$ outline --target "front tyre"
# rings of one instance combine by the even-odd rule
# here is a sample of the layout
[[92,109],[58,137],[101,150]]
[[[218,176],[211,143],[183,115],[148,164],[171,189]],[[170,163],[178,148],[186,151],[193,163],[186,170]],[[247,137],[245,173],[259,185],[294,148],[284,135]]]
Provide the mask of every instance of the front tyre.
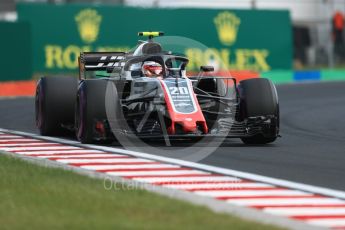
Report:
[[266,118],[266,121],[261,124],[262,133],[254,135],[255,136],[240,138],[246,144],[266,144],[271,143],[275,141],[279,135],[280,118],[279,109],[279,104],[278,97],[276,89],[274,85],[270,80],[262,78],[255,78],[241,81],[239,87],[241,99],[241,112],[244,117],[244,119],[248,119],[262,117]]

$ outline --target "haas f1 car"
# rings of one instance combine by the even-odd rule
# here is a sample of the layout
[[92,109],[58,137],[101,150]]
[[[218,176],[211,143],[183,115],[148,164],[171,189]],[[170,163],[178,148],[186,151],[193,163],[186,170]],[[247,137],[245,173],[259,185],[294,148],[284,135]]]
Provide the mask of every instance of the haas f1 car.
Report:
[[182,55],[175,55],[170,51],[164,51],[161,44],[153,41],[153,37],[163,35],[163,32],[142,32],[138,35],[149,37],[147,41],[139,41],[137,46],[130,52],[85,52],[80,54],[79,61],[79,78],[58,76],[41,78],[37,85],[35,102],[36,114],[36,124],[41,134],[50,136],[61,135],[66,130],[74,131],[78,140],[83,143],[95,143],[115,141],[124,136],[149,140],[166,138],[189,139],[201,139],[207,137],[239,138],[246,144],[266,144],[275,141],[279,134],[279,106],[276,88],[270,80],[262,78],[256,78],[236,82],[236,78],[211,76],[213,66],[201,66],[199,75],[187,77],[186,68],[189,60]]

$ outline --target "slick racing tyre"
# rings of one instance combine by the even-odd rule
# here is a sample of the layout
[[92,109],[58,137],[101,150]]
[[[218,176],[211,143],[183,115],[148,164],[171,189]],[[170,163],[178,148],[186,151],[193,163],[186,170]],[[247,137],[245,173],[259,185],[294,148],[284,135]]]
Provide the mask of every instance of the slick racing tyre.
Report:
[[[103,133],[104,135],[101,139],[97,136],[96,127],[96,122],[98,121],[103,122],[107,120],[106,108],[105,105],[106,97],[106,93],[107,89],[112,89],[112,86],[107,88],[108,84],[114,84],[110,81],[97,79],[91,80],[84,80],[80,85],[78,90],[77,97],[75,115],[75,121],[76,135],[78,140],[82,143],[88,144],[93,143],[109,143],[114,141],[114,137],[107,132]],[[111,99],[115,101],[119,101],[116,97]]]
[[64,124],[68,125],[73,124],[74,120],[74,112],[76,92],[77,92],[78,80],[73,77],[67,77],[55,76],[53,77],[44,77],[39,80],[36,88],[35,103],[35,115],[36,125],[38,128],[41,135],[51,136],[60,135],[64,133],[62,126]]
[[270,143],[275,141],[278,136],[279,132],[279,105],[277,93],[276,89],[274,85],[270,80],[262,78],[256,78],[245,80],[240,82],[239,88],[241,97],[241,107],[244,118],[259,117],[263,117],[267,116],[271,117],[269,121],[269,125],[262,126],[263,133],[250,137],[240,138],[246,144],[265,144]]

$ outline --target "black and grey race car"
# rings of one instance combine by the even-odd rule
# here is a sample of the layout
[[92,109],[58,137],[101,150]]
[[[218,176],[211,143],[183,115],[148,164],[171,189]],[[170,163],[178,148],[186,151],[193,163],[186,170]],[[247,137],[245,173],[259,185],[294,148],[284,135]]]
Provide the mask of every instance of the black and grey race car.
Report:
[[84,143],[111,142],[124,137],[147,140],[158,139],[193,139],[197,140],[208,137],[239,138],[246,144],[264,144],[274,142],[279,135],[279,106],[276,88],[270,80],[262,78],[257,78],[236,82],[236,78],[212,76],[213,66],[201,66],[199,75],[187,77],[186,68],[188,64],[188,59],[182,55],[177,55],[169,51],[164,51],[159,43],[153,41],[153,37],[162,35],[162,32],[142,32],[138,35],[150,37],[147,41],[140,41],[134,50],[127,52],[85,52],[80,54],[79,61],[79,78],[55,76],[41,78],[37,84],[35,104],[36,110],[36,124],[41,134],[51,136],[64,134],[65,130],[75,131],[78,140]]

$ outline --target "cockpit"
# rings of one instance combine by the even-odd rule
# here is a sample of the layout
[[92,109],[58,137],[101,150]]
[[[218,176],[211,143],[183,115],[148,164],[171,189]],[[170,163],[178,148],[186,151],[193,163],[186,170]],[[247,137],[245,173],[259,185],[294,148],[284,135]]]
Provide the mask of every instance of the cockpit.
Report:
[[180,56],[159,54],[153,54],[149,55],[134,56],[127,61],[123,69],[124,71],[128,71],[131,73],[131,77],[137,78],[138,77],[164,77],[162,78],[169,77],[182,77],[186,75],[186,66],[188,63],[188,59],[184,57]]

